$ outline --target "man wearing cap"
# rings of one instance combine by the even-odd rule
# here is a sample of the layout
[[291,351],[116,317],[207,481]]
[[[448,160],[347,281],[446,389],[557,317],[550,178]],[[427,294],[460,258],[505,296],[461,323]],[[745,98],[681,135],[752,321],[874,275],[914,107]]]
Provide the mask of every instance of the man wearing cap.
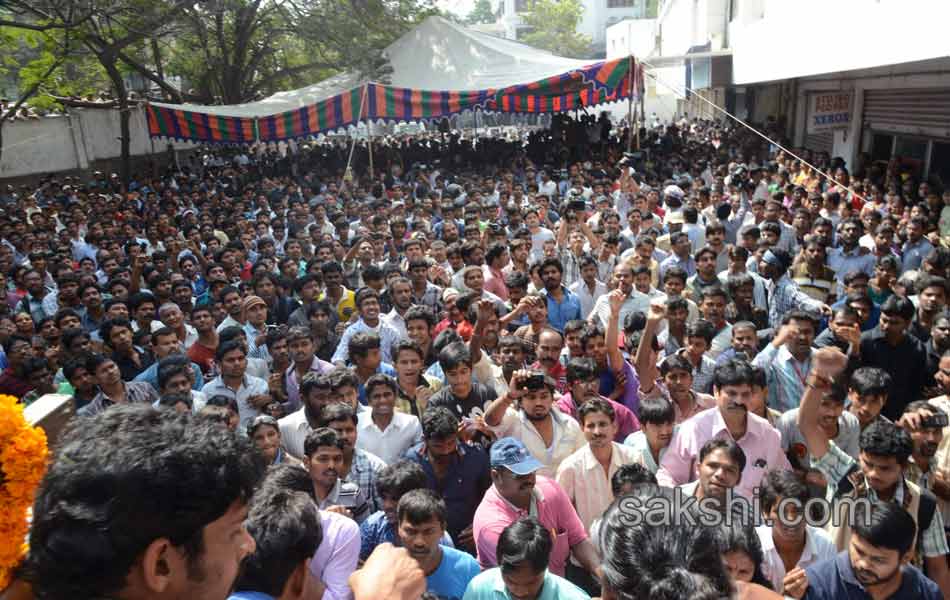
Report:
[[484,570],[497,566],[496,550],[499,537],[505,528],[522,517],[533,516],[550,532],[554,545],[549,561],[549,570],[557,575],[564,577],[567,560],[570,555],[585,569],[596,577],[600,574],[600,560],[569,498],[562,488],[553,480],[535,473],[544,466],[527,449],[522,442],[514,438],[507,437],[496,441],[491,447],[490,460],[492,485],[486,492],[474,515],[473,530],[479,563]]
[[[680,232],[688,233],[684,231],[685,227],[685,218],[682,212],[668,212],[663,220],[663,224],[667,227],[667,233],[656,238],[656,245],[660,250],[668,253],[672,251],[672,236]],[[692,240],[691,242],[691,250],[692,248]]]
[[264,359],[269,361],[270,357],[266,344],[267,324],[268,309],[266,303],[260,296],[250,295],[243,300],[242,309],[242,314],[245,321],[243,328],[248,339],[249,349],[248,356]]

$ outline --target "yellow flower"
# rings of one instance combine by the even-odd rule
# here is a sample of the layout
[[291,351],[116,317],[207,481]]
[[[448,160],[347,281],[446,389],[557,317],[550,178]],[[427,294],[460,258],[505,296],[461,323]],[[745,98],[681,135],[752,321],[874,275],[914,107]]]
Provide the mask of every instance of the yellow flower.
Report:
[[23,406],[12,396],[0,395],[0,467],[0,592],[9,585],[13,571],[26,553],[25,539],[28,533],[28,512],[45,471],[48,452],[45,432],[27,423],[23,415]]

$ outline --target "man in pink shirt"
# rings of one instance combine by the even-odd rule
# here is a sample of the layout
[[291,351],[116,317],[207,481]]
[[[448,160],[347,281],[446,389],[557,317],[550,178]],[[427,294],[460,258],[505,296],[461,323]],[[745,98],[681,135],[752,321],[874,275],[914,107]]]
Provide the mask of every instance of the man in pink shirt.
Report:
[[509,262],[509,252],[507,246],[499,242],[495,242],[488,247],[485,256],[485,263],[482,267],[484,278],[484,284],[483,289],[494,294],[506,302],[508,299],[508,290],[505,284],[504,277],[502,270]]
[[683,422],[675,433],[669,447],[661,460],[657,476],[658,483],[663,486],[672,487],[688,483],[697,479],[697,468],[699,451],[706,442],[714,438],[731,438],[745,452],[746,462],[735,490],[750,501],[755,496],[754,491],[767,471],[771,469],[792,469],[782,449],[780,433],[764,419],[750,412],[747,407],[752,397],[753,370],[746,361],[732,360],[717,367],[714,376],[715,407],[706,409]]
[[490,459],[492,485],[485,494],[475,513],[473,521],[473,535],[476,542],[478,561],[484,570],[497,566],[496,549],[499,537],[505,528],[522,517],[533,516],[550,531],[553,545],[549,561],[549,572],[564,577],[568,558],[571,554],[581,566],[599,580],[600,560],[568,496],[556,482],[534,473],[544,465],[533,457],[519,439],[507,437],[498,440],[491,446]]
[[577,409],[586,401],[592,398],[600,398],[608,402],[614,410],[617,433],[614,440],[622,444],[629,435],[641,429],[639,419],[630,409],[623,405],[600,395],[598,391],[600,379],[596,371],[596,365],[592,359],[586,358],[572,358],[568,363],[566,369],[566,378],[569,391],[556,401],[557,408],[563,413],[577,419]]

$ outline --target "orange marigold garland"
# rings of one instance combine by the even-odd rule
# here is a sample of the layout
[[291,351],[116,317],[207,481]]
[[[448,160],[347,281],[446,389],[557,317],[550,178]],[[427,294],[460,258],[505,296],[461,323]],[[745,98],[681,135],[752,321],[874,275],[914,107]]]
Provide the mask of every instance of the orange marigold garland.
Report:
[[23,407],[14,396],[0,395],[0,592],[10,584],[13,572],[25,555],[28,530],[28,512],[33,503],[36,490],[45,472],[48,451],[46,433],[38,427],[31,426],[24,418]]

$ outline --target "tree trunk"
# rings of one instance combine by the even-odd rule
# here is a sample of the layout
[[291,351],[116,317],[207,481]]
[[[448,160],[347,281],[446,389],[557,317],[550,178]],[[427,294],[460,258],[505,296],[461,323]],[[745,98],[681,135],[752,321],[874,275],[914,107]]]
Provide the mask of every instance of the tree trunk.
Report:
[[98,57],[111,82],[116,95],[117,106],[119,110],[120,126],[120,178],[127,187],[130,182],[131,176],[130,133],[130,106],[126,86],[117,66],[117,59],[113,56],[106,54],[99,54]]

